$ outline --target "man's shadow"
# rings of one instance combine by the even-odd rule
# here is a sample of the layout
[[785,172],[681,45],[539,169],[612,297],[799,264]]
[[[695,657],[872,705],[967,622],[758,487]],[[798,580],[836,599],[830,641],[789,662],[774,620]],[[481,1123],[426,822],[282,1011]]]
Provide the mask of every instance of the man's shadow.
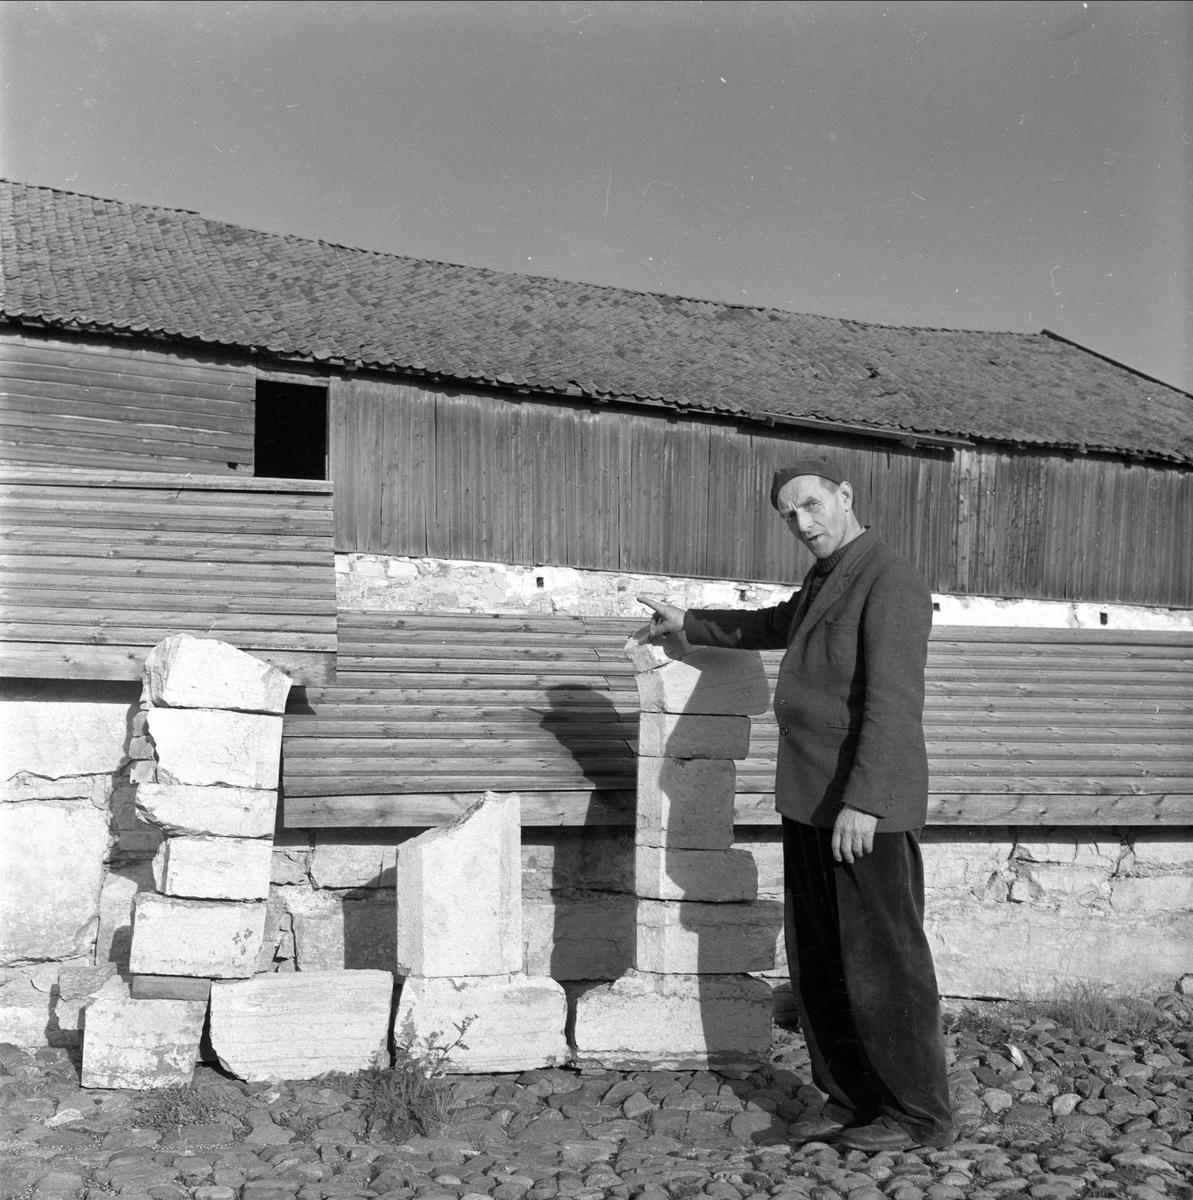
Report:
[[[540,712],[540,727],[554,737],[574,761],[588,789],[584,824],[553,828],[547,839],[554,850],[549,887],[554,908],[549,974],[562,984],[597,983],[615,978],[633,966],[635,951],[634,849],[633,837],[638,719],[636,696],[631,706],[620,710],[606,692],[584,684],[558,684],[547,688],[548,707]],[[530,829],[524,829],[522,837],[534,836]]]

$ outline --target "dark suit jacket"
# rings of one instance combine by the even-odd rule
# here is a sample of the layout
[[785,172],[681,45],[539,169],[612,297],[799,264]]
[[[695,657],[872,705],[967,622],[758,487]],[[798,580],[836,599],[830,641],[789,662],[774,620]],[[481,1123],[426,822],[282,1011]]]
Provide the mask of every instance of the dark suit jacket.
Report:
[[808,825],[831,828],[843,803],[880,817],[878,833],[918,829],[925,823],[928,773],[923,727],[924,673],[932,614],[931,592],[915,567],[884,544],[875,529],[868,528],[851,543],[810,606],[807,587],[782,604],[763,610],[688,610],[683,630],[691,643],[745,649],[785,649],[773,702],[780,733],[775,790],[776,806],[783,815]]

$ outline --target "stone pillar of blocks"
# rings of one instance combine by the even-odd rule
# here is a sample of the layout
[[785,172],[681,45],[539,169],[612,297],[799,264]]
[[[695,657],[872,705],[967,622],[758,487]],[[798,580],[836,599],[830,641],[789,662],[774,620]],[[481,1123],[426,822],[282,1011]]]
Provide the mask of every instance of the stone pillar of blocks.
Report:
[[[154,863],[155,890],[135,897],[128,988],[106,990],[87,1013],[84,1042],[84,1082],[89,1086],[157,1086],[191,1077],[212,979],[244,979],[254,974],[265,918],[278,787],[283,713],[291,681],[283,672],[225,643],[178,634],[152,649],[145,662],[143,701],[130,747],[139,815],[160,827],[165,836]],[[153,1074],[151,1042],[161,1039],[160,1072]]]
[[523,972],[520,830],[520,796],[489,793],[453,822],[400,845],[397,858],[398,974],[405,977],[392,1031],[396,1044],[437,1060],[445,1047],[452,1046],[441,1066],[450,1073],[511,1072],[566,1062],[566,997],[560,985],[548,977],[530,977]]
[[770,692],[758,654],[717,649],[694,649],[678,634],[655,646],[644,641],[644,631],[628,641],[626,650],[635,668],[641,709],[635,843],[636,939],[635,969],[613,982],[579,996],[574,1027],[575,1059],[579,1065],[623,1069],[647,1066],[669,1069],[748,1067],[764,1060],[770,1044],[772,1000],[770,986],[747,973],[774,967],[773,907],[757,903],[757,869],[750,852],[733,848],[735,761],[748,755],[750,715],[766,711]]
[[283,714],[290,681],[281,671],[225,643],[182,634],[165,640],[149,653],[145,665],[146,741],[153,751],[153,778],[138,783],[137,807],[142,816],[160,825],[166,835],[154,863],[155,892],[136,897],[129,971],[134,975],[222,978],[245,978],[253,974],[261,940],[269,887],[272,838],[277,799]]

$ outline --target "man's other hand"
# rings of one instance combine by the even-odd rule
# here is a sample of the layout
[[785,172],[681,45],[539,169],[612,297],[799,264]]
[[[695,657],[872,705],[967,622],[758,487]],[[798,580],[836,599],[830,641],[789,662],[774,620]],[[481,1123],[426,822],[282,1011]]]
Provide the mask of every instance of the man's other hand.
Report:
[[639,602],[652,609],[654,614],[650,620],[649,635],[651,639],[659,638],[669,634],[682,633],[684,626],[685,610],[673,605],[656,601],[640,594],[637,598]]
[[879,819],[874,815],[846,806],[839,813],[834,825],[831,846],[834,859],[839,862],[843,861],[851,863],[872,851],[875,831]]

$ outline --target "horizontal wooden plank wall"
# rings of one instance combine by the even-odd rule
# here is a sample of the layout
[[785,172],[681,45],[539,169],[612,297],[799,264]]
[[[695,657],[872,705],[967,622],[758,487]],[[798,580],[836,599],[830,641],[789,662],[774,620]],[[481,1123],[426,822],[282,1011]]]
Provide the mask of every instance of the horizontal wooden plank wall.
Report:
[[213,474],[252,473],[255,376],[251,366],[200,359],[188,354],[134,347],[131,343],[46,338],[8,332],[0,333],[0,462],[10,464]]
[[[503,617],[341,613],[337,683],[294,693],[284,726],[284,818],[288,826],[423,826],[448,821],[488,788],[521,792],[524,823],[531,825],[632,824],[638,694],[622,647],[635,621],[575,617]],[[932,774],[929,819],[933,824],[1193,825],[1193,636],[1182,634],[940,627],[930,643],[925,720]],[[765,716],[755,719],[751,756],[738,769],[737,820],[743,824],[773,824],[774,722]],[[773,679],[781,655],[763,655]]]
[[331,381],[332,475],[337,487],[337,550],[737,579],[799,579],[812,561],[766,503],[773,471],[800,456],[829,452],[841,459],[856,487],[862,519],[881,525],[889,542],[916,562],[931,580],[951,577],[955,492],[949,454],[860,438],[828,438],[652,409],[527,399],[497,393],[435,392],[396,382],[350,377]]
[[105,476],[89,471],[0,468],[0,674],[16,677],[138,679],[145,652],[167,635],[183,632],[219,638],[278,665],[299,682],[327,682],[335,678],[336,611],[331,484],[320,482],[120,472]]

